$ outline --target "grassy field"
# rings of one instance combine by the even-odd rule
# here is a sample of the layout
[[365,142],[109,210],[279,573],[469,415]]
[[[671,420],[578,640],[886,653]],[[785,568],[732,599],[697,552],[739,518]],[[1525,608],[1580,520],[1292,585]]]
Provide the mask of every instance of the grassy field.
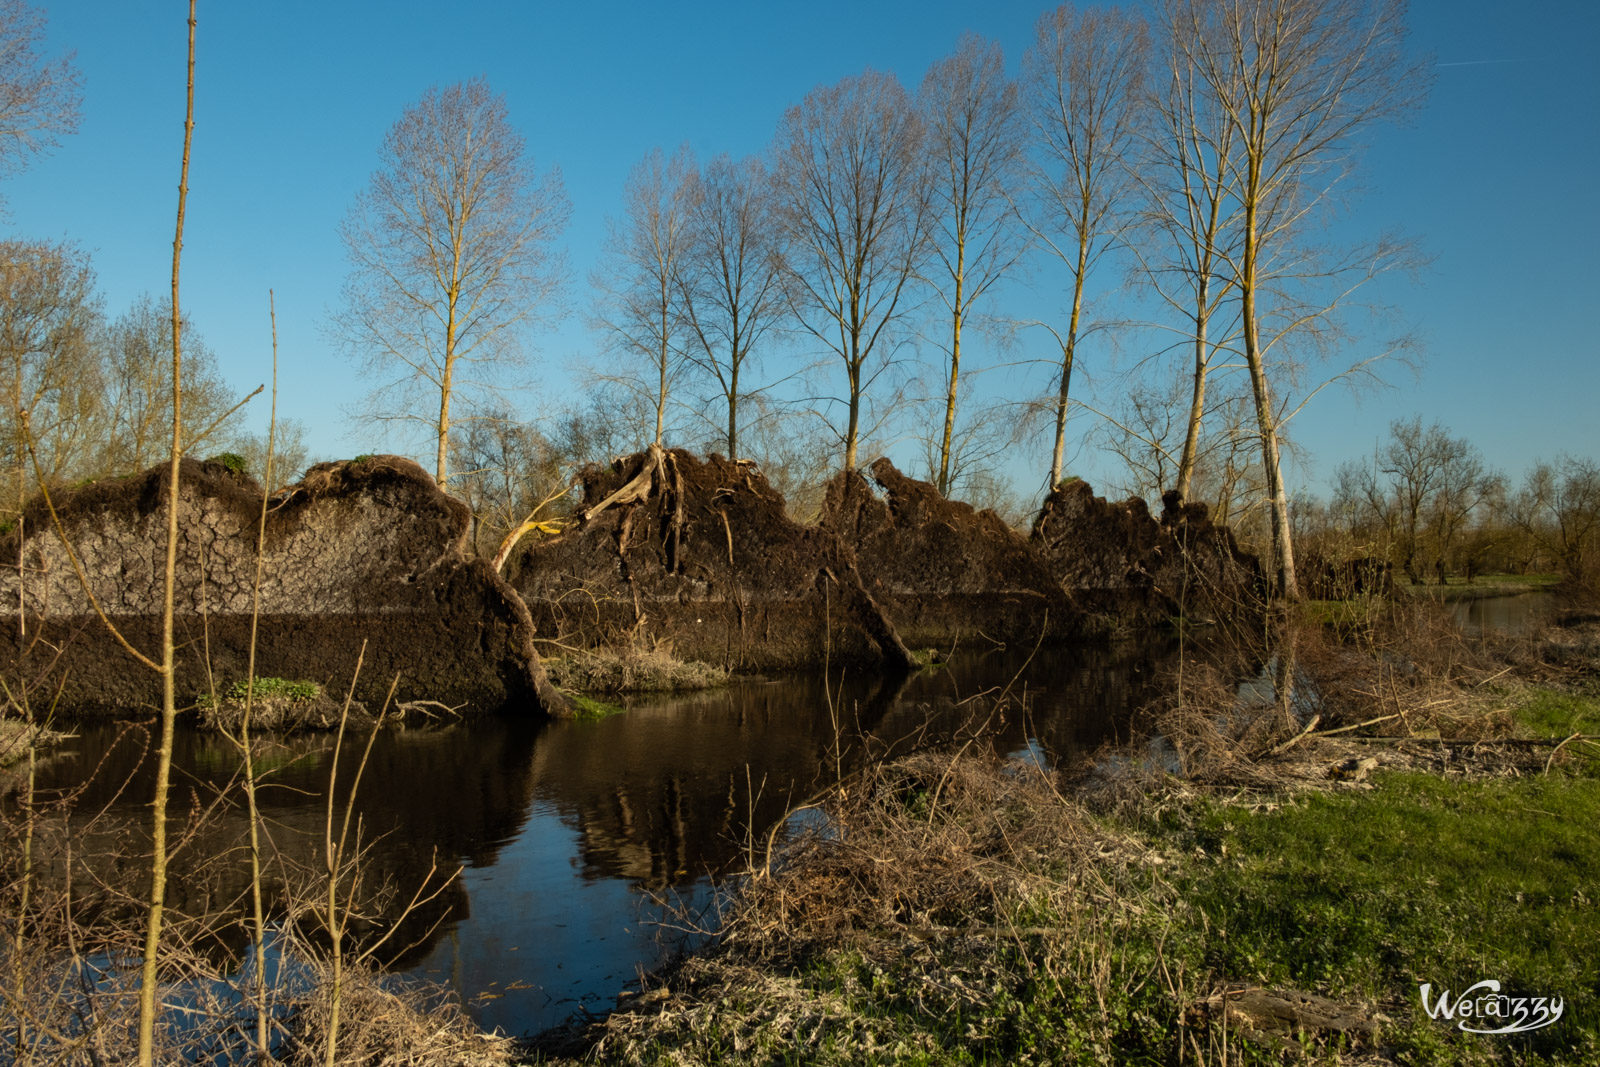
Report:
[[1411,583],[1403,581],[1404,575],[1398,575],[1397,588],[1414,596],[1426,596],[1449,601],[1482,599],[1490,597],[1516,595],[1529,592],[1547,591],[1555,587],[1562,579],[1561,574],[1549,573],[1521,574],[1492,573],[1478,575],[1470,581],[1461,576],[1452,576],[1444,587],[1433,583]]

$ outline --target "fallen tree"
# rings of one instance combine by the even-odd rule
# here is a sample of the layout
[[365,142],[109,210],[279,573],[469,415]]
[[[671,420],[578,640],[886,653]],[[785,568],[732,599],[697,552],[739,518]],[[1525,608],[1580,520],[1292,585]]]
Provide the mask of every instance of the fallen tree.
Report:
[[[544,678],[527,609],[487,563],[465,555],[470,513],[464,504],[444,494],[416,463],[396,456],[372,456],[348,462],[320,464],[270,502],[265,538],[256,673],[311,681],[344,693],[365,650],[356,696],[378,704],[398,675],[397,698],[443,700],[481,710],[514,704],[560,714],[568,703]],[[85,712],[143,707],[157,701],[159,677],[139,667],[116,633],[135,648],[154,648],[160,631],[161,576],[155,553],[164,522],[163,494],[168,472],[164,466],[126,479],[101,481],[31,502],[20,526],[0,539],[0,557],[22,565],[0,575],[0,659],[15,684],[61,697],[62,705]],[[219,462],[185,460],[180,479],[177,639],[180,644],[176,683],[180,699],[192,701],[248,674],[252,592],[263,489]]]
[[907,642],[917,646],[947,647],[983,638],[1008,643],[1081,637],[1084,619],[1067,588],[1058,581],[1032,546],[993,512],[944,498],[932,484],[906,477],[883,457],[867,469],[884,496],[880,499],[859,471],[840,472],[829,484],[819,525],[840,538],[853,554],[867,588]]
[[653,448],[584,473],[577,522],[556,538],[520,545],[506,562],[506,576],[528,606],[543,640],[583,647],[634,641],[670,649],[679,657],[748,670],[809,668],[827,661],[877,664],[904,670],[916,664],[889,619],[863,585],[852,555],[830,531],[796,523],[786,514],[784,500],[752,463]]

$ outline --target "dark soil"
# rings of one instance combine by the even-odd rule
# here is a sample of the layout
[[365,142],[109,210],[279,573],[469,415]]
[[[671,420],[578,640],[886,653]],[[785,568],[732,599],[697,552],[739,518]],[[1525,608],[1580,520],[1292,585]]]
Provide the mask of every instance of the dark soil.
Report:
[[1061,483],[1051,492],[1033,526],[1030,542],[1053,574],[1085,610],[1099,614],[1107,626],[1146,627],[1176,621],[1227,623],[1253,629],[1264,604],[1261,570],[1257,558],[1239,549],[1229,529],[1213,524],[1204,504],[1183,504],[1175,493],[1167,493],[1159,521],[1140,498],[1113,504],[1095,495],[1089,484],[1077,479]]
[[[483,710],[512,703],[559,712],[566,703],[546,681],[532,642],[532,622],[516,594],[482,561],[467,558],[464,549],[470,514],[465,505],[441,492],[419,465],[400,457],[377,456],[354,462],[320,464],[271,502],[264,544],[255,673],[308,680],[342,694],[362,661],[356,696],[376,706],[398,675],[397,699],[435,699]],[[18,580],[14,570],[0,576],[0,659],[17,684],[60,697],[63,708],[137,708],[160,703],[160,676],[121,647],[98,616],[41,496],[29,505],[23,523],[25,634],[17,620]],[[262,488],[218,463],[187,461],[182,465],[176,598],[177,688],[180,701],[192,702],[211,687],[247,677]],[[53,494],[57,516],[99,607],[133,647],[159,661],[167,467]],[[0,541],[0,559],[17,559],[20,533],[14,530]]]
[[[882,610],[865,589],[850,552],[827,530],[801,525],[787,515],[783,499],[753,464],[712,456],[702,460],[683,450],[651,450],[585,471],[579,521],[561,536],[521,548],[507,563],[506,576],[527,603],[541,637],[581,647],[637,643],[667,646],[678,659],[746,670],[809,668],[826,660],[909,668],[914,661]],[[637,481],[630,497],[597,510],[611,495]]]
[[1073,599],[1029,543],[994,513],[944,498],[932,484],[904,476],[886,459],[879,459],[867,469],[884,494],[880,500],[859,472],[842,472],[829,483],[820,523],[851,548],[868,591],[883,606],[902,637],[911,645],[943,648],[986,640],[1013,643],[1080,636],[1084,620]]

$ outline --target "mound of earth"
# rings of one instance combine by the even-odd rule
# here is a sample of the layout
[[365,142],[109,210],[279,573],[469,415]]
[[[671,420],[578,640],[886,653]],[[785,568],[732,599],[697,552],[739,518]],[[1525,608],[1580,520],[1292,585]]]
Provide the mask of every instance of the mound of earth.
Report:
[[840,472],[829,484],[819,525],[837,535],[853,552],[866,589],[882,605],[904,640],[916,647],[946,647],[984,637],[1009,643],[1075,636],[1081,631],[1081,614],[1070,596],[1028,542],[994,513],[944,498],[932,484],[904,476],[887,458],[879,458],[867,470],[883,494],[880,500],[860,472]]
[[[532,643],[533,625],[522,603],[489,565],[464,553],[471,513],[463,503],[445,495],[415,462],[392,455],[318,465],[270,503],[263,553],[255,674],[317,682],[331,692],[347,692],[360,659],[357,696],[376,708],[398,676],[397,699],[432,699],[483,710],[517,702],[560,713],[567,703],[547,682]],[[21,526],[0,540],[0,558],[24,564],[0,574],[0,659],[15,684],[27,684],[37,704],[61,687],[62,706],[86,709],[144,708],[160,701],[160,677],[119,643],[99,613],[140,653],[159,662],[167,518],[166,464],[130,478],[98,482],[53,496],[60,534],[42,496],[27,508]],[[248,674],[262,487],[218,463],[185,460],[181,467],[176,595],[177,693],[184,704]]]
[[1089,484],[1075,478],[1057,485],[1046,500],[1032,528],[1030,542],[1052,574],[1085,610],[1098,614],[1109,624],[1157,625],[1173,619],[1220,621],[1254,617],[1262,602],[1262,576],[1257,558],[1240,550],[1229,529],[1212,523],[1205,504],[1184,504],[1174,491],[1163,495],[1163,513],[1158,521],[1141,498],[1112,503],[1094,495]]
[[602,468],[590,467],[582,477],[583,500],[575,524],[557,537],[523,546],[507,560],[506,576],[528,606],[541,637],[578,647],[630,644],[670,650],[676,657],[745,670],[799,669],[830,661],[912,666],[913,659],[883,611],[865,589],[850,552],[829,531],[796,523],[786,514],[784,500],[752,463],[653,447]]

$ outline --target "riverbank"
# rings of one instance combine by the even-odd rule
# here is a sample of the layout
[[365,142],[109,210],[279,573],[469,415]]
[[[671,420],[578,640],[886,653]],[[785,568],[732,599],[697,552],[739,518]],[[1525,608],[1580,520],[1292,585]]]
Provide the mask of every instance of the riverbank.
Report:
[[[826,795],[790,842],[765,855],[727,897],[713,949],[647,982],[606,1018],[539,1038],[527,1061],[546,1064],[1036,1063],[1269,1064],[1309,1053],[1316,1062],[1378,1064],[1589,1064],[1600,1061],[1600,913],[1592,888],[1600,883],[1600,690],[1589,675],[1551,666],[1519,644],[1467,645],[1437,607],[1403,603],[1353,629],[1311,625],[1288,632],[1260,682],[1243,688],[1194,663],[1146,715],[1147,742],[1103,752],[1090,764],[1060,774],[972,746],[869,768]],[[1454,1005],[1467,990],[1492,979],[1508,997],[1545,998],[1546,1015],[1463,1017]],[[1509,1036],[1466,1033],[1520,1023],[1531,1028]]]
[[1554,573],[1536,573],[1532,574],[1487,574],[1468,579],[1458,577],[1445,585],[1430,583],[1399,583],[1396,588],[1414,597],[1427,597],[1448,602],[1466,601],[1505,596],[1514,596],[1528,593],[1553,591],[1562,582],[1562,575]]
[[[1554,744],[1574,732],[1600,730],[1600,701],[1594,693],[1515,687],[1481,706],[1513,734],[1496,745],[1435,739],[1396,745],[1324,737],[1258,761],[1253,772],[1276,780],[1271,789],[1210,786],[1143,768],[1102,767],[1074,792],[1034,764],[989,754],[923,755],[869,771],[822,802],[825,818],[760,865],[731,898],[716,951],[687,961],[601,1022],[544,1037],[532,1063],[1279,1063],[1294,1043],[1332,1063],[1593,1063],[1600,1052],[1600,962],[1584,947],[1600,943],[1593,887],[1600,882],[1600,750]],[[1562,998],[1560,1020],[1521,1036],[1477,1037],[1427,1015],[1419,985],[1458,994],[1488,978],[1519,994]],[[1117,776],[1142,776],[1137,802]]]
[[[400,1062],[459,1062],[418,1045],[439,999],[471,1006],[467,1030],[535,1031],[576,1009],[606,1013],[639,959],[656,973],[602,1022],[494,1053],[530,1062],[862,1062],[1223,1062],[1277,1062],[1271,1015],[1319,1021],[1307,1042],[1326,1062],[1583,1062],[1593,1034],[1595,976],[1582,959],[1562,972],[1563,946],[1600,941],[1584,886],[1597,882],[1592,845],[1567,829],[1595,825],[1594,748],[1579,737],[1600,732],[1600,696],[1584,641],[1552,663],[1544,634],[1465,636],[1441,605],[1401,600],[1347,625],[1302,624],[1282,631],[1270,654],[1210,647],[1123,665],[1019,656],[974,674],[960,657],[942,672],[792,693],[741,683],[738,701],[705,692],[678,710],[540,727],[469,724],[441,732],[384,731],[376,735],[357,817],[363,825],[405,827],[405,855],[374,850],[364,879],[405,887],[428,883],[427,854],[471,858],[438,910],[468,916],[413,974],[451,984],[383,1007],[379,1038]],[[1420,984],[1460,991],[1491,976],[1531,995],[1562,995],[1564,1018],[1517,1044],[1484,1049],[1421,1008]],[[641,929],[637,893],[615,892],[622,880],[703,905],[710,893],[691,871],[727,872],[713,908],[667,922],[709,931],[704,954],[662,970],[659,935]],[[290,812],[280,801],[317,792],[333,768],[318,737],[272,776],[274,842],[321,841],[324,814]],[[598,939],[568,945],[559,931],[595,914],[559,908],[593,884],[634,903],[604,920],[641,944],[620,966]],[[569,833],[574,811],[585,868],[556,884],[547,875],[577,868],[558,850],[495,867],[508,819],[543,819],[558,835]],[[217,738],[194,734],[202,758],[180,761],[201,789],[233,767]],[[138,793],[100,738],[85,736],[83,759],[109,789]],[[461,828],[439,795],[494,805]],[[521,996],[566,994],[537,1021],[511,1005]],[[540,922],[529,924],[523,884],[544,877]],[[279,1003],[299,1014],[320,1004],[315,984]],[[238,854],[218,826],[195,855]],[[959,722],[931,725],[936,699],[955,700]],[[1068,684],[1115,705],[1062,703]],[[909,731],[922,754],[884,762]],[[284,1033],[315,1042],[314,1015]],[[444,759],[424,759],[431,737],[444,742]],[[828,750],[821,773],[804,754]],[[761,762],[773,750],[794,765]]]

